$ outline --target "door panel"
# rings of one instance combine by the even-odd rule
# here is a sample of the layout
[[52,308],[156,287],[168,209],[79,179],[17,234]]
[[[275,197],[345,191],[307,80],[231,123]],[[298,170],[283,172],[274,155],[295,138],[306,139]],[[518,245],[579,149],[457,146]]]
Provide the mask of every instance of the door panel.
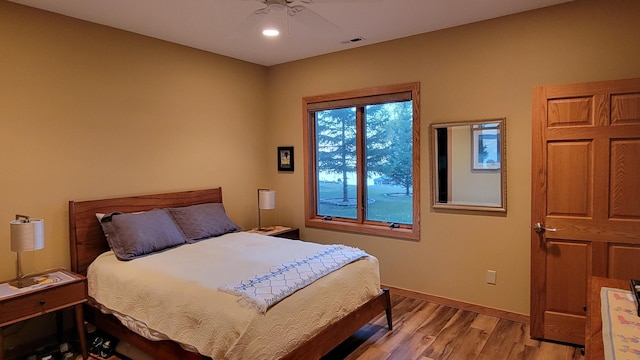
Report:
[[531,337],[584,345],[586,293],[587,280],[590,275],[625,279],[640,278],[640,218],[640,120],[640,79],[630,79],[581,84],[537,87],[533,92],[532,193],[532,224],[541,223],[549,230],[544,232],[531,231]]
[[588,245],[583,243],[576,243],[547,238],[547,310],[554,312],[559,312],[580,315],[584,315],[583,307],[585,303],[584,295],[586,292],[586,284],[579,281],[575,281],[576,277],[586,277],[587,263]]
[[563,340],[557,340],[563,342],[577,344],[583,341],[584,335],[576,330],[584,329],[585,320],[584,316],[573,315],[548,311],[544,315],[544,330],[545,334],[549,334],[548,338],[561,339]]
[[640,139],[626,139],[624,140],[613,140],[611,144],[611,167],[610,174],[611,178],[610,197],[610,218],[640,220]]
[[636,260],[640,258],[640,246],[633,246],[621,244],[611,244],[609,251],[609,262],[608,260],[609,267],[608,272],[610,277],[618,279],[630,279],[640,273],[640,261]]
[[[593,190],[592,179],[592,150],[591,142],[577,141],[548,143],[548,166],[547,171],[548,175],[547,208],[547,215],[552,216],[563,215],[568,216],[591,217],[591,202]],[[564,174],[570,172],[576,176],[569,177]]]
[[593,102],[592,97],[583,97],[581,98],[560,99],[549,101],[548,122],[548,127],[559,126],[582,125],[592,125],[593,116],[591,111],[593,106]]
[[640,123],[640,93],[629,93],[627,94],[614,95],[611,97],[612,109],[611,121],[612,125]]

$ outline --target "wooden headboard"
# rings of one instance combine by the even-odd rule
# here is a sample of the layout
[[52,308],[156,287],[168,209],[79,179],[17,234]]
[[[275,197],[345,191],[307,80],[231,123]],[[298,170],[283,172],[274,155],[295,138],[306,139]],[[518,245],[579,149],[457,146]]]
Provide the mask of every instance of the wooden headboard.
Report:
[[85,201],[69,201],[69,222],[70,242],[71,270],[77,273],[86,275],[87,269],[94,259],[102,253],[110,249],[96,217],[96,213],[127,212],[147,211],[156,208],[179,207],[207,203],[222,203],[222,187],[210,189],[178,192],[93,200]]

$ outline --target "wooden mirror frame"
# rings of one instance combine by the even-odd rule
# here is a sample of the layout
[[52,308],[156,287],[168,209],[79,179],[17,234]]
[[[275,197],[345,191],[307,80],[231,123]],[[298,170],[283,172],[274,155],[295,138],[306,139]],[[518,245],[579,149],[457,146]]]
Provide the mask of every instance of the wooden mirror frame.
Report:
[[[430,134],[431,138],[432,204],[433,209],[465,210],[506,213],[506,196],[507,192],[506,185],[507,170],[506,165],[506,118],[501,118],[491,119],[431,124]],[[451,200],[454,194],[452,186],[461,181],[453,182],[453,170],[458,174],[467,175],[462,183],[484,183],[491,188],[496,183],[497,188],[478,192],[478,198],[493,196],[497,201],[484,202],[477,199],[461,200]],[[492,145],[498,162],[479,162],[472,149],[475,141],[483,135],[496,139],[484,147]],[[454,129],[459,129],[460,134],[456,135],[453,134]],[[442,194],[447,196],[446,200],[440,200]],[[445,136],[445,144],[440,140]],[[442,186],[443,180],[447,181],[446,185]],[[454,149],[452,145],[460,145]],[[481,134],[485,131],[489,134]],[[495,175],[499,175],[497,181]],[[442,171],[447,171],[443,175]]]

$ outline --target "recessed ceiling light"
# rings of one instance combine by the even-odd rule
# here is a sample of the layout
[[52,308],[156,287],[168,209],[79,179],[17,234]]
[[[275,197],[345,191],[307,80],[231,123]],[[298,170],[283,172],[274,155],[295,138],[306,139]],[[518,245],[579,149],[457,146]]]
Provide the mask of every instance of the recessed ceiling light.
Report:
[[279,31],[276,29],[266,29],[262,32],[264,36],[273,37],[277,36],[279,35]]

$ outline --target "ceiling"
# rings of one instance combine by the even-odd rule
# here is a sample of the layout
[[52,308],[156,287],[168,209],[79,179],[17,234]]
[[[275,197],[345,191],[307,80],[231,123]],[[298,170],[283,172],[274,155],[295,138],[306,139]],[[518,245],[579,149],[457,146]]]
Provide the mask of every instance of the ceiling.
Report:
[[[38,0],[12,0],[13,2],[152,37],[258,64],[268,66],[451,27],[567,2],[572,0],[290,0],[291,6],[302,5],[319,16],[304,17],[308,10],[290,17],[286,11],[271,11],[256,22],[258,17],[249,16],[255,11],[265,7],[265,2],[278,2],[286,0]],[[268,24],[280,27],[281,34],[273,39],[261,35],[261,27]],[[320,16],[329,22],[313,21],[322,20]],[[351,41],[358,38],[363,40]]]

